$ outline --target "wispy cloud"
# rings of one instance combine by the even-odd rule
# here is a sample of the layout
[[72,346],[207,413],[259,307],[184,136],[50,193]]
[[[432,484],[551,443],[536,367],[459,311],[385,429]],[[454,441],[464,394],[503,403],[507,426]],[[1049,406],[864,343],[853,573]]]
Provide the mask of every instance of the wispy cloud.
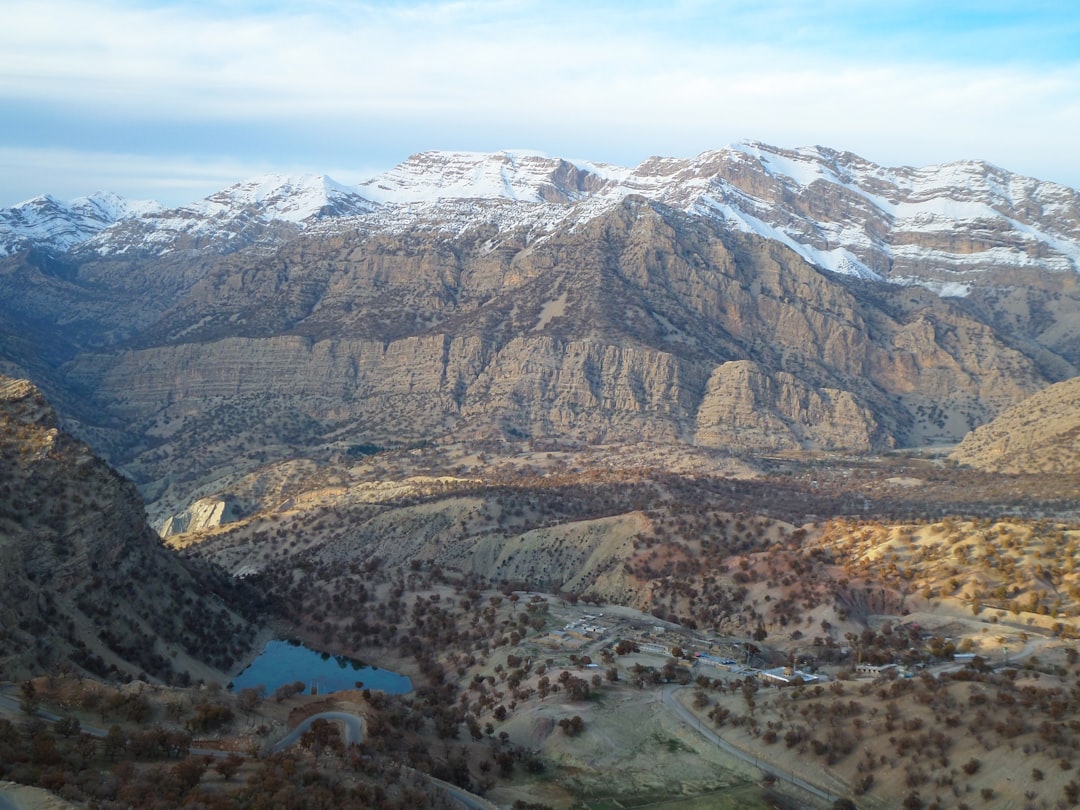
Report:
[[[79,0],[6,0],[0,39],[0,146],[119,154],[144,158],[178,155],[215,166],[296,165],[388,165],[421,148],[533,147],[570,156],[629,163],[651,154],[688,154],[748,137],[790,146],[818,143],[854,150],[881,162],[927,163],[963,157],[983,157],[1019,170],[1080,185],[1080,160],[1070,153],[1080,119],[1080,59],[1074,50],[1080,16],[1035,0],[1018,10],[999,0],[951,3],[906,0],[874,5],[854,0],[638,3],[442,2],[355,3],[342,0],[295,2]],[[2,187],[11,194],[15,185],[5,167]],[[46,190],[46,165],[37,190]]]

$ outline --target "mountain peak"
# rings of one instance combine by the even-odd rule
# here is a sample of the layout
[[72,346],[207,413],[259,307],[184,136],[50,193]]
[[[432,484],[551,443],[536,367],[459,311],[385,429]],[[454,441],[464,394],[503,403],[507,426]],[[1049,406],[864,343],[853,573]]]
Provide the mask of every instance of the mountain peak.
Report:
[[297,175],[265,174],[236,183],[188,207],[201,213],[214,215],[221,214],[239,207],[252,206],[258,209],[264,217],[296,223],[325,214],[341,214],[341,203],[347,199],[359,204],[360,195],[355,188],[350,188],[325,175]]
[[296,234],[314,220],[367,213],[377,207],[357,192],[325,175],[300,175],[266,174],[235,183],[203,199],[179,208],[150,211],[146,216],[129,218],[88,241],[84,248],[100,255],[119,255],[134,250],[160,255],[194,250],[226,253],[260,242],[271,245]]
[[504,150],[493,153],[453,151],[432,151],[415,154],[393,169],[358,186],[361,195],[381,203],[430,202],[447,199],[501,198],[522,202],[573,202],[584,198],[606,185],[614,174],[625,174],[626,170],[606,165],[551,157],[542,153],[528,150]]

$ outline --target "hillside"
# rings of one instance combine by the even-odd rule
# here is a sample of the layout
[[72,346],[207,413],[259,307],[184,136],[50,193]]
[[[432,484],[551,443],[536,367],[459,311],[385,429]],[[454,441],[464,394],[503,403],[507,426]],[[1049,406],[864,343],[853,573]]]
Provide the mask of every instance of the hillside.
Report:
[[57,428],[56,413],[29,382],[0,376],[0,587],[5,595],[0,612],[0,676],[10,679],[34,673],[72,668],[101,676],[126,677],[140,675],[181,683],[227,671],[250,649],[257,627],[236,613],[241,594],[228,580],[201,566],[186,566],[163,548],[149,526],[136,490],[81,443]]
[[[657,468],[664,455],[605,446],[577,454],[542,448],[510,458],[440,457],[443,448],[425,447],[358,458],[350,469],[290,464],[247,479],[237,492],[253,515],[167,539],[187,557],[212,559],[270,594],[297,635],[314,647],[373,660],[428,680],[407,709],[389,701],[372,701],[396,712],[393,728],[418,726],[444,741],[456,726],[472,730],[466,777],[505,806],[518,797],[561,808],[671,801],[670,808],[721,806],[725,791],[680,805],[675,794],[707,794],[733,782],[742,765],[700,736],[710,729],[744,753],[752,778],[796,775],[863,808],[892,808],[912,794],[943,807],[970,793],[980,806],[1012,808],[1033,797],[1075,796],[1076,635],[1080,632],[1080,584],[1072,564],[1079,542],[1075,475],[999,476],[908,454],[856,460],[817,455],[773,457],[730,466],[711,451],[684,452]],[[779,690],[761,670],[783,671],[795,663],[823,681]],[[690,719],[680,725],[663,707],[680,683]],[[485,761],[519,745],[518,758],[493,772]],[[764,806],[827,807],[798,793],[788,806],[770,797]],[[747,794],[732,807],[761,806]],[[375,745],[398,737],[378,734]]]
[[985,470],[1012,474],[1031,471],[1076,475],[1080,470],[1080,382],[1078,377],[1048,387],[1006,410],[990,423],[979,427],[967,436],[950,456],[956,462]]

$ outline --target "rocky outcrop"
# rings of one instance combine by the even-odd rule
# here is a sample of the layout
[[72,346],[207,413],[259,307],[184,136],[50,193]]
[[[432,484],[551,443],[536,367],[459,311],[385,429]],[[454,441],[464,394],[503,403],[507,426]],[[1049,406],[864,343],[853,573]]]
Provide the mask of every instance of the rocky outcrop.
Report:
[[812,389],[784,371],[769,376],[753,361],[732,361],[717,367],[709,379],[705,397],[697,413],[694,442],[703,446],[724,448],[741,452],[766,450],[771,451],[799,449],[865,451],[895,443],[895,438],[885,435],[868,408],[861,406],[850,392],[833,389]]
[[163,537],[218,527],[235,519],[241,514],[241,509],[231,497],[208,497],[198,499],[182,512],[167,518],[158,533]]

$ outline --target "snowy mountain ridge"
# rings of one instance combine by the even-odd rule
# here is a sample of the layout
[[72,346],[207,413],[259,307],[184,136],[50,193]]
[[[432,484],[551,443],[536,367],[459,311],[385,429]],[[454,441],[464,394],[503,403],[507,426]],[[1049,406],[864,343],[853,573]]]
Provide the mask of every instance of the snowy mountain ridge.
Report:
[[602,164],[553,158],[538,152],[505,150],[496,153],[431,151],[414,155],[395,168],[356,187],[364,197],[382,203],[407,203],[430,202],[449,199],[507,199],[522,202],[549,202],[572,203],[585,199],[609,183],[627,176],[630,170]]
[[[457,233],[482,224],[528,229],[540,235],[586,222],[633,194],[782,243],[816,266],[847,275],[924,286],[944,295],[962,295],[989,269],[1041,268],[1051,272],[1080,271],[1080,193],[1065,186],[1018,175],[981,161],[963,161],[921,168],[880,166],[851,153],[820,147],[783,149],[756,142],[745,142],[689,158],[652,157],[633,168],[553,157],[521,149],[496,152],[429,151],[413,155],[392,170],[356,186],[345,186],[325,176],[267,175],[240,182],[189,205],[167,210],[144,203],[129,205],[114,195],[94,195],[113,202],[85,213],[86,202],[50,212],[45,197],[0,213],[0,248],[9,253],[35,242],[54,249],[115,255],[137,250],[157,254],[194,250],[224,253],[259,243],[272,247],[318,222],[320,231],[342,227],[395,232],[420,224]],[[41,209],[34,218],[26,208],[34,202]]]
[[67,201],[61,201],[50,195],[42,195],[0,211],[0,257],[36,246],[47,247],[62,251],[81,243],[120,220],[154,214],[165,209],[155,201],[128,200],[111,192],[99,192]]
[[292,176],[268,174],[237,183],[187,206],[152,213],[140,218],[121,221],[79,246],[80,250],[105,255],[144,251],[160,255],[185,250],[207,250],[222,253],[262,243],[272,246],[300,232],[306,224],[323,218],[359,215],[373,210],[376,206],[351,189],[323,175]]
[[965,161],[921,168],[879,166],[853,154],[820,147],[785,150],[751,141],[686,159],[653,157],[633,168],[551,158],[535,153],[479,153],[431,152],[415,155],[393,170],[360,186],[362,194],[385,204],[376,216],[380,227],[399,229],[424,218],[461,223],[458,210],[467,200],[511,200],[531,207],[520,209],[518,221],[546,231],[589,220],[632,193],[782,243],[812,263],[835,272],[872,279],[921,284],[942,294],[961,295],[986,267],[1042,267],[1053,272],[1080,270],[1080,195],[1069,187],[1018,175],[980,161]]

